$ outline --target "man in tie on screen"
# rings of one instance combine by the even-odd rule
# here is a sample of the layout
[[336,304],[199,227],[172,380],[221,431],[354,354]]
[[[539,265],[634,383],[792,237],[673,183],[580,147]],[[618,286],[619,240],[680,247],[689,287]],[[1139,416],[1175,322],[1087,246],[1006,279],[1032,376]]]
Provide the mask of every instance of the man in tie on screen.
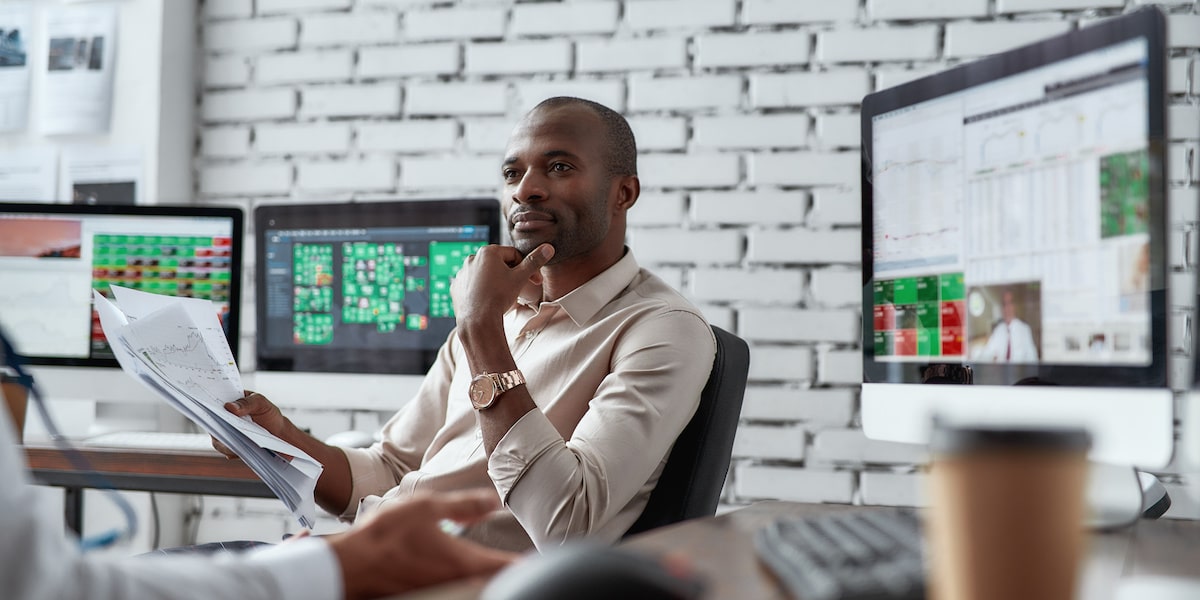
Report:
[[982,359],[992,362],[1033,363],[1038,361],[1038,353],[1031,327],[1016,315],[1016,302],[1012,291],[1006,289],[1002,294],[1002,320],[994,328],[982,353]]

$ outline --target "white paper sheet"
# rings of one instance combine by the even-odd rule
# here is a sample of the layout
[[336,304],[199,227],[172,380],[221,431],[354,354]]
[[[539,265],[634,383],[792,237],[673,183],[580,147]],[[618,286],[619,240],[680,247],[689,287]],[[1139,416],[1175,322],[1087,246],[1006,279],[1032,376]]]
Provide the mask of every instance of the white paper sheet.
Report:
[[111,286],[120,308],[98,292],[94,292],[95,305],[105,334],[122,369],[159,394],[169,404],[237,454],[291,510],[303,527],[313,527],[316,509],[314,495],[316,481],[323,469],[319,463],[298,448],[278,438],[247,418],[240,418],[225,410],[224,404],[243,396],[240,375],[212,304],[206,300],[164,296]]
[[41,75],[43,81],[40,131],[45,134],[103,133],[108,131],[111,121],[116,37],[117,4],[87,4],[50,6],[45,9],[46,63]]
[[57,172],[57,152],[51,148],[31,148],[18,151],[0,152],[0,200],[9,201],[24,201],[53,202],[58,199],[56,192],[58,183]]
[[32,31],[31,5],[27,3],[0,4],[0,132],[24,130],[27,126],[30,92],[31,51],[32,47],[30,35]]
[[74,204],[96,204],[129,205],[142,203],[143,160],[141,151],[136,147],[71,148],[63,152],[62,161],[60,197]]

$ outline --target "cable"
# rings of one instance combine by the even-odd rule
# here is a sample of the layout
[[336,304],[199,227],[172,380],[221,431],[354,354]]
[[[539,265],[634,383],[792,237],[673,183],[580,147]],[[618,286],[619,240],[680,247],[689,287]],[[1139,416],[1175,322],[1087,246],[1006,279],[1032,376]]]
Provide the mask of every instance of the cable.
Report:
[[110,546],[120,541],[131,539],[137,531],[137,522],[136,515],[132,507],[107,479],[95,471],[84,456],[60,433],[34,380],[24,369],[24,359],[17,352],[0,327],[0,355],[4,365],[15,373],[17,382],[25,388],[53,441],[64,453],[73,466],[90,480],[88,487],[103,491],[123,514],[125,522],[124,528],[115,528],[99,534],[83,537],[81,532],[80,547],[85,552]]
[[160,521],[159,509],[155,492],[149,492],[149,496],[152,521],[152,532],[151,550],[159,550],[161,528]]

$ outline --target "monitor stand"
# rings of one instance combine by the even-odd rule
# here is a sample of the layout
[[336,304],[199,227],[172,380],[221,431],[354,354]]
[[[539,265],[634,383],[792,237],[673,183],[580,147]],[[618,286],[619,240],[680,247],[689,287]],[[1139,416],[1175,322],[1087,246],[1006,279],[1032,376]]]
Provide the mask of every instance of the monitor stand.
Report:
[[1143,517],[1156,518],[1162,515],[1171,504],[1165,489],[1154,475],[1138,471],[1130,466],[1090,461],[1088,483],[1085,491],[1088,510],[1086,526],[1090,529],[1102,531],[1112,530],[1130,526]]

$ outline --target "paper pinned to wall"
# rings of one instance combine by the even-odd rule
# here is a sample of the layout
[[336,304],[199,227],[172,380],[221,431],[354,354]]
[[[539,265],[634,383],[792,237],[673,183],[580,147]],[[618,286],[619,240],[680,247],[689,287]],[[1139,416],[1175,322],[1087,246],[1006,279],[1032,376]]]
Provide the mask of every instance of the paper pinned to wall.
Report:
[[57,151],[52,148],[32,148],[19,151],[0,152],[0,201],[53,202],[60,200],[56,193],[58,181],[57,172]]
[[27,126],[30,92],[31,36],[31,5],[27,3],[0,4],[0,132],[24,130]]
[[75,204],[131,205],[142,203],[143,160],[141,150],[131,147],[98,147],[94,148],[72,148],[64,151],[62,161],[60,197]]
[[86,5],[48,7],[44,14],[47,43],[47,62],[41,75],[43,80],[40,130],[46,134],[104,133],[109,130],[112,111],[113,77],[115,57],[117,6],[113,4],[90,4]]

